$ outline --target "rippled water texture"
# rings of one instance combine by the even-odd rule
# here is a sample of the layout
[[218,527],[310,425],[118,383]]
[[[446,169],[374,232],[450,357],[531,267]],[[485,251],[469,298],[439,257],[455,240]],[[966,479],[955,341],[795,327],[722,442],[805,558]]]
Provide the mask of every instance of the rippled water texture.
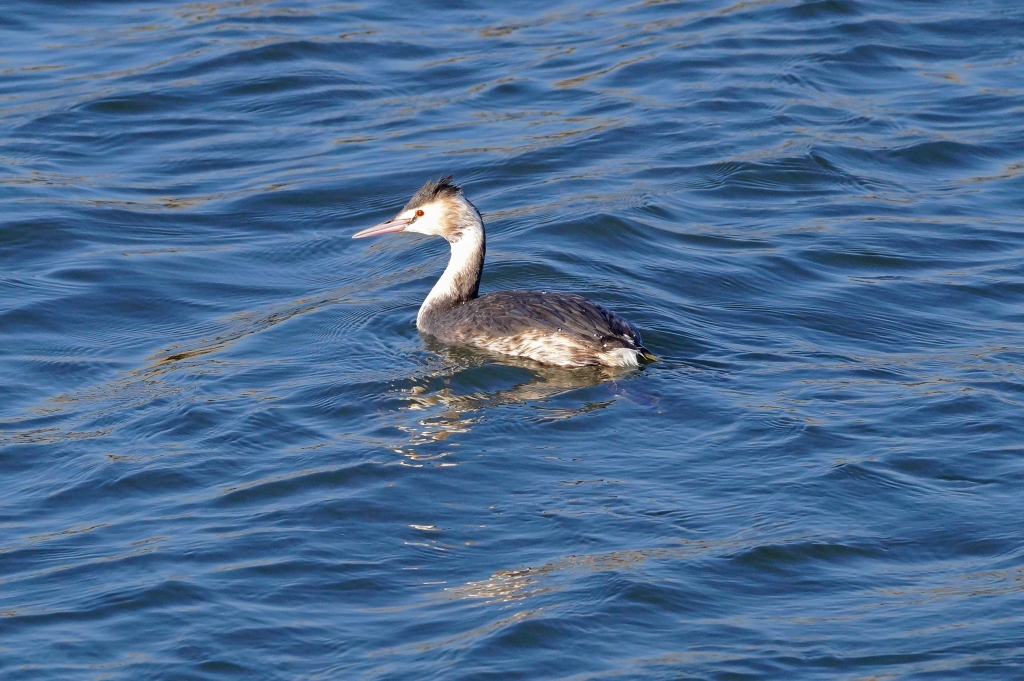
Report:
[[[81,2],[12,2],[0,9],[0,666],[2,679],[1009,679],[1024,674],[1024,178],[1024,5],[1018,2],[759,1],[526,3]],[[489,249],[483,291],[515,287],[580,292],[631,319],[661,362],[620,374],[555,370],[437,346],[415,332],[415,309],[447,261],[445,243],[407,234],[354,242],[349,235],[394,214],[422,182],[452,171],[487,220]]]

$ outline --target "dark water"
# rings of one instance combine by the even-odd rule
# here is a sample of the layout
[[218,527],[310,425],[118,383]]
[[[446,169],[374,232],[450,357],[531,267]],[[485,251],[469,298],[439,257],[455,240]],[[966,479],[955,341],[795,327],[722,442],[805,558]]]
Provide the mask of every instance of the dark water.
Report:
[[[728,1],[615,3],[283,3],[14,2],[0,9],[0,670],[3,679],[1024,679],[1024,6],[1017,2]],[[445,243],[411,236],[352,242],[351,233],[392,215],[423,181],[453,171],[488,220],[489,248],[483,291],[517,287],[581,292],[630,318],[662,362],[616,375],[543,369],[430,345],[412,326],[417,307],[447,259]]]

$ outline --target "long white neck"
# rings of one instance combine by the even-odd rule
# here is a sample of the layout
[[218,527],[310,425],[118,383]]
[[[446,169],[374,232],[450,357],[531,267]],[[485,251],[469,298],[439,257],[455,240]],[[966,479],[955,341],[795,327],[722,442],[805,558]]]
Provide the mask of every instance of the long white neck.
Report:
[[447,267],[422,304],[417,317],[417,329],[429,333],[436,333],[432,328],[439,316],[459,305],[478,296],[479,285],[485,257],[485,235],[482,220],[474,206],[463,199],[464,204],[451,217],[454,226],[446,237],[450,241],[451,255]]

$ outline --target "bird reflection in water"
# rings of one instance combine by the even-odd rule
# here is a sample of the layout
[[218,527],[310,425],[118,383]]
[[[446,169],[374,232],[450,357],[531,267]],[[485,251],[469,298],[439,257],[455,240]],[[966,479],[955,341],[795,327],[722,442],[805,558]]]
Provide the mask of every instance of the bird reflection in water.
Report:
[[[407,465],[458,465],[445,460],[453,451],[431,451],[454,435],[467,433],[484,419],[487,410],[508,405],[529,405],[534,411],[525,420],[540,422],[569,419],[603,409],[622,399],[650,408],[657,408],[657,398],[623,386],[624,381],[636,376],[635,371],[606,367],[591,367],[569,370],[508,356],[494,357],[469,349],[453,347],[427,339],[427,349],[436,358],[429,368],[396,386],[395,395],[402,413],[418,413],[415,423],[397,425],[409,438],[407,444],[392,449],[404,457]],[[497,389],[479,389],[480,384],[504,386]],[[586,391],[575,401],[569,395],[576,391]],[[557,399],[558,405],[549,404]]]

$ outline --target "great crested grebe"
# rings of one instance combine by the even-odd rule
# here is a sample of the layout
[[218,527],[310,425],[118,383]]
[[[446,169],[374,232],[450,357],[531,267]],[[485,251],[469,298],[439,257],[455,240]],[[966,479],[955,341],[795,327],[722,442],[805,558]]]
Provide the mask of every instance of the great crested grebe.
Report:
[[417,191],[398,215],[387,221],[354,234],[352,239],[403,231],[442,236],[451,244],[451,255],[449,264],[420,307],[416,323],[419,330],[449,344],[466,345],[564,367],[594,366],[637,367],[642,359],[656,359],[643,347],[639,331],[625,319],[578,295],[540,291],[503,291],[477,296],[485,254],[485,231],[480,213],[449,176],[435,182],[429,181]]

